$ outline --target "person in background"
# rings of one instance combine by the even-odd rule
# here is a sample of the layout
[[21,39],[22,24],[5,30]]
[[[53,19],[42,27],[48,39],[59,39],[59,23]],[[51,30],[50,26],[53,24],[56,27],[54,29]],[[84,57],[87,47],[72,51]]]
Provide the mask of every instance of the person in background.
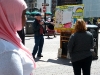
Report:
[[25,45],[25,37],[24,28],[21,30],[16,32],[19,34],[19,35],[23,44]]
[[36,67],[35,62],[32,56],[32,55],[27,48],[23,45],[19,36],[17,32],[18,31],[22,30],[23,26],[24,27],[26,19],[25,14],[27,7],[26,2],[25,4],[24,0],[0,0],[0,75],[32,75],[32,72],[35,67]]
[[53,20],[54,22],[53,18],[48,18],[48,22],[47,29],[50,30],[54,30],[54,24]]
[[89,20],[88,19],[87,24],[91,24],[91,21]]
[[92,54],[91,49],[93,52],[93,38],[92,33],[88,32],[90,31],[85,31],[87,30],[86,25],[86,24],[83,19],[79,19],[76,21],[75,30],[76,32],[75,33],[71,35],[68,43],[68,50],[70,54],[72,64],[74,72],[74,75],[81,75],[81,69],[83,71],[83,75],[91,75],[90,72],[92,60]]
[[97,21],[96,18],[93,18],[93,24],[96,25],[97,25]]
[[43,35],[45,31],[44,30],[43,26],[44,22],[40,20],[42,20],[41,14],[39,13],[35,15],[35,19],[33,23],[33,25],[34,37],[35,43],[32,54],[34,59],[37,52],[37,57],[43,57],[42,52],[42,50],[44,42],[44,36]]
[[48,22],[47,29],[48,38],[50,38],[49,35],[51,34],[55,35],[53,36],[56,37],[55,34],[54,25],[55,27],[54,20],[53,18],[48,18]]
[[97,24],[100,30],[100,18],[97,19]]

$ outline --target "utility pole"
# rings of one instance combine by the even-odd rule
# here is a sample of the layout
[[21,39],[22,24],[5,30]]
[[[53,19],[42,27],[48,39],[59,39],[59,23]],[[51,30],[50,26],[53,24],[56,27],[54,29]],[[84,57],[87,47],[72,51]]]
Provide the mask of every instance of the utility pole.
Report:
[[[46,22],[46,11],[45,9],[44,15],[44,19]],[[44,0],[44,4],[45,8],[46,6],[45,3],[46,5],[46,0]],[[46,23],[45,25],[45,31],[46,29]]]
[[[46,0],[44,0],[44,3],[42,3],[44,15],[44,21],[46,21],[46,9],[47,11],[46,6],[50,6],[48,5],[50,4],[46,3]],[[45,27],[46,30],[46,22],[44,27]]]

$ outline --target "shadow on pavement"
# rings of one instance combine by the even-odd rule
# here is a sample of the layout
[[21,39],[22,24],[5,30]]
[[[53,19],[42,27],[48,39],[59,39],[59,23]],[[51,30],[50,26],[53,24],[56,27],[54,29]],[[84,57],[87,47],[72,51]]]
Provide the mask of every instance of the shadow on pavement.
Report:
[[56,59],[58,60],[50,59],[49,58],[47,62],[52,62],[53,63],[65,65],[72,66],[70,59],[60,58]]
[[64,65],[72,66],[71,60],[69,59],[61,58],[55,59],[57,60],[51,59],[46,60],[48,61],[41,60],[41,58],[36,58],[35,61],[38,62],[38,61],[45,62],[50,63],[48,62],[52,63]]
[[48,38],[48,37],[44,39],[54,39],[50,37]]

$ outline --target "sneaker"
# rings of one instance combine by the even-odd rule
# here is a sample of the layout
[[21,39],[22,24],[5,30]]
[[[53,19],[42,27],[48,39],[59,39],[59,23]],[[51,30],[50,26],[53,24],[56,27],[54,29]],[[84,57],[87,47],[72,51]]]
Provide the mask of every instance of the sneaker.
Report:
[[32,53],[33,58],[35,59],[35,55]]
[[35,59],[35,56],[32,57]]
[[37,55],[37,57],[43,57],[43,55]]
[[35,57],[32,53],[32,55],[35,60]]

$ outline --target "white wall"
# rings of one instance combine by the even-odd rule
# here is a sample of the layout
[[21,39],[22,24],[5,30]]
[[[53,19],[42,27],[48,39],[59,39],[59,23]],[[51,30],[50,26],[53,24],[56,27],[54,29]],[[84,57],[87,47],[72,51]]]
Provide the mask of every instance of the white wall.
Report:
[[84,16],[85,18],[92,17],[100,17],[100,0],[83,0],[84,8]]
[[[44,0],[37,0],[37,8],[40,8],[38,9],[43,8],[42,3],[44,3]],[[50,4],[48,5],[50,6],[46,6],[47,8],[47,12],[51,12],[51,0],[46,0],[46,3]],[[42,9],[42,11],[43,11],[43,10]]]

